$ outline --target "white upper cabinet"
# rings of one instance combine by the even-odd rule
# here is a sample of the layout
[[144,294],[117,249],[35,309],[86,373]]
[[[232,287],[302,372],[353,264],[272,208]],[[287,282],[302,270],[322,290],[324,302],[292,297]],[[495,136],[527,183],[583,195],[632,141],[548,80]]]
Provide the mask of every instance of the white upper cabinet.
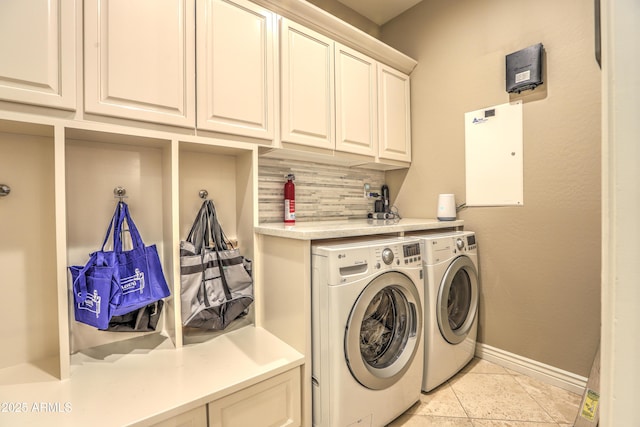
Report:
[[336,150],[341,151],[372,156],[376,155],[377,139],[377,88],[376,61],[358,52],[336,43],[335,52],[336,120]]
[[275,46],[275,14],[248,1],[238,0],[197,0],[197,85],[198,89],[197,104],[197,128],[273,140],[274,136],[274,107],[275,64],[274,56]]
[[76,100],[75,79],[75,49],[76,43],[75,0],[1,0],[0,5],[0,69],[0,99],[67,109],[75,109]]
[[393,160],[411,162],[411,133],[410,110],[410,81],[409,76],[383,64],[378,64],[378,95],[379,99],[378,106],[379,141],[378,152],[379,158]]
[[84,0],[85,112],[187,127],[195,127],[195,27],[194,0]]
[[331,39],[293,22],[283,18],[281,28],[281,138],[283,142],[290,142],[320,148],[335,149],[334,92],[334,43]]
[[386,161],[393,167],[406,167],[411,160],[410,100],[410,83],[409,76],[303,26],[282,18],[281,29],[281,138],[284,148],[295,148],[285,143],[322,149],[332,161],[339,161],[339,153],[358,154],[359,158],[343,156],[354,164],[367,164],[374,167],[384,167]]

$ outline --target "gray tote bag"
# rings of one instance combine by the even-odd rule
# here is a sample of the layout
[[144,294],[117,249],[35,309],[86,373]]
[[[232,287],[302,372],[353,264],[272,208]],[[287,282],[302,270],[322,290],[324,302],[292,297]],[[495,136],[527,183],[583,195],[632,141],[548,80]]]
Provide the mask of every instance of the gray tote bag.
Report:
[[223,330],[234,320],[246,314],[253,300],[253,281],[251,273],[251,261],[243,257],[237,249],[232,247],[225,235],[217,219],[215,208],[211,200],[205,200],[202,205],[186,240],[180,243],[181,298],[183,326],[209,330]]

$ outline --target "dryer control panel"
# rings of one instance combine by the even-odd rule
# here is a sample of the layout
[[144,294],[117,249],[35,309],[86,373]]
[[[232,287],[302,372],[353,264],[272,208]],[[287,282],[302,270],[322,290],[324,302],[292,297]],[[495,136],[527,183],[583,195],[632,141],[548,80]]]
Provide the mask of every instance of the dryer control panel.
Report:
[[467,231],[453,232],[455,233],[427,235],[424,236],[424,252],[423,256],[426,264],[431,265],[446,261],[454,257],[461,255],[469,255],[473,256],[477,254],[477,245],[475,233]]

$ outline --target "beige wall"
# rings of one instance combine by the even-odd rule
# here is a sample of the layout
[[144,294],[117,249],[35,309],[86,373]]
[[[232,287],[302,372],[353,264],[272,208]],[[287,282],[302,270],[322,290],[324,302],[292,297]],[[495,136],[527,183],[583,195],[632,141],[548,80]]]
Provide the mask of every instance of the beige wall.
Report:
[[[479,342],[587,377],[600,335],[600,198],[600,133],[601,73],[594,59],[593,2],[580,0],[514,2],[510,0],[426,0],[383,27],[382,40],[417,60],[418,64],[412,75],[412,114],[413,164],[408,171],[387,173],[387,182],[404,217],[434,217],[438,193],[455,193],[458,204],[465,200],[464,147],[464,113],[517,99],[523,99],[524,147],[524,207],[471,207],[460,212],[466,228],[477,232],[480,252],[481,298],[479,329]],[[505,91],[505,55],[539,42],[545,46],[545,84],[534,91],[511,97]]]
[[356,12],[352,9],[341,3],[336,0],[306,0],[309,2],[348,23],[366,33],[374,37],[379,39],[381,35],[381,28],[374,22]]

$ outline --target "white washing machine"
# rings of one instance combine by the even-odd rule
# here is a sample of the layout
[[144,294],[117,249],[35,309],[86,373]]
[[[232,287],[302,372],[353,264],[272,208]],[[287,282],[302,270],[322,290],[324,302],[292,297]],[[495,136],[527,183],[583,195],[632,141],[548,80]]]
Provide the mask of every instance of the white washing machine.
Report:
[[332,427],[355,426],[384,426],[412,406],[420,397],[423,366],[423,272],[420,239],[393,239],[312,245],[312,341],[313,425]]
[[443,383],[461,370],[474,357],[477,335],[479,290],[477,246],[475,233],[470,231],[453,232],[420,236],[423,240],[423,258],[425,274],[425,325],[424,329],[425,339],[425,363],[423,377],[422,390],[430,391]]

